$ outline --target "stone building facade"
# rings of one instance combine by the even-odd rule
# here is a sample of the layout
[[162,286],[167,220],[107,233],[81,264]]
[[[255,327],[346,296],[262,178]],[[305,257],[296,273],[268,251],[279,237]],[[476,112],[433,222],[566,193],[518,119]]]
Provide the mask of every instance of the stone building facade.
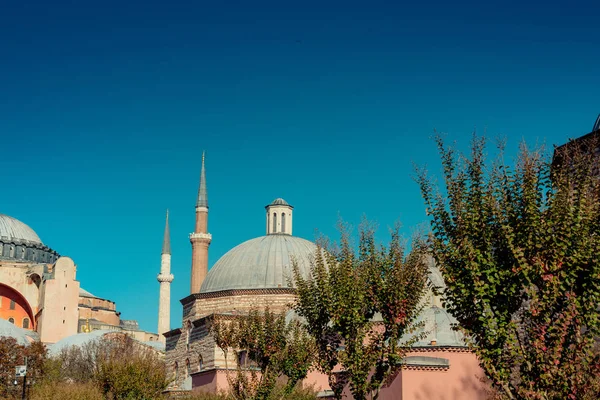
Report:
[[208,201],[205,166],[203,157],[199,189],[196,204],[196,220],[194,232],[189,236],[192,247],[191,294],[180,301],[184,310],[181,327],[165,333],[166,343],[166,363],[174,379],[171,390],[189,390],[193,388],[223,388],[226,383],[224,372],[226,366],[235,367],[235,360],[226,361],[223,353],[215,344],[210,332],[211,321],[215,318],[227,318],[246,313],[252,308],[263,308],[267,305],[272,311],[281,312],[288,310],[294,299],[294,292],[291,286],[292,260],[297,261],[301,271],[308,272],[316,246],[310,241],[292,236],[292,206],[282,199],[276,199],[266,207],[266,235],[249,240],[233,248],[208,270],[208,248],[212,238],[208,230]]
[[45,343],[54,343],[64,338],[81,332],[100,329],[120,331],[149,340],[158,340],[158,335],[123,325],[115,302],[98,297],[83,289],[77,279],[77,266],[71,258],[62,256],[56,251],[43,243],[35,231],[21,221],[7,215],[0,214],[0,318],[31,332],[31,337],[36,338]]

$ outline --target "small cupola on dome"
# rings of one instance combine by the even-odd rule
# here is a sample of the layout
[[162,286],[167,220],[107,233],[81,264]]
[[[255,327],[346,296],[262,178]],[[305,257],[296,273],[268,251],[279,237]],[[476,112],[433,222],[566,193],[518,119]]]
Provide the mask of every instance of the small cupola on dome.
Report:
[[277,198],[270,204],[266,206],[266,231],[267,235],[276,234],[283,234],[292,235],[292,213],[293,207],[282,198]]

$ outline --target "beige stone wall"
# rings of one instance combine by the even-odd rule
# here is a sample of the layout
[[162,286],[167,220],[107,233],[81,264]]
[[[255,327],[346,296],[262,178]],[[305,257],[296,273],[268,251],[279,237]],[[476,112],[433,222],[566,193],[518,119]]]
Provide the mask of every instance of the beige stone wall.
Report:
[[120,318],[118,314],[114,311],[106,310],[94,310],[90,308],[79,306],[79,319],[95,319],[110,325],[120,326]]
[[134,331],[130,330],[125,330],[125,328],[122,332],[127,334],[139,341],[143,342],[152,341],[159,341],[159,337],[157,334],[149,332],[138,330]]
[[22,263],[10,262],[0,262],[0,282],[12,288],[20,293],[27,301],[32,310],[34,315],[39,311],[40,293],[40,289],[32,278],[33,277],[39,278],[38,283],[40,282],[43,275],[44,268],[43,264]]
[[41,313],[38,320],[38,331],[41,341],[45,343],[54,343],[63,338],[77,333],[79,316],[78,309],[79,290],[80,286],[78,281],[76,281],[76,268],[73,260],[68,257],[60,257],[57,261],[54,267],[54,278],[46,280],[42,287],[42,293],[40,307]]
[[80,296],[78,299],[79,315],[79,319],[95,319],[109,325],[120,326],[120,316],[116,309],[116,304],[112,301],[100,298]]
[[174,380],[170,387],[171,389],[180,388],[184,380],[188,377],[187,368],[187,363],[189,362],[191,374],[206,370],[214,369],[217,365],[215,363],[215,354],[217,349],[212,336],[209,331],[209,321],[206,318],[195,326],[190,322],[185,324],[180,333],[166,338],[166,355],[165,360],[168,372]]
[[99,298],[80,297],[79,299],[81,304],[91,305],[91,307],[95,307],[102,308],[114,311],[116,310],[116,304],[112,301]]
[[[186,366],[189,359],[192,375],[200,371],[200,358],[202,361],[202,370],[223,369],[226,365],[230,368],[234,367],[237,361],[233,352],[229,352],[227,363],[223,351],[217,347],[210,332],[210,315],[222,313],[226,314],[245,313],[252,309],[263,309],[268,306],[273,312],[283,312],[287,311],[295,298],[294,294],[281,292],[276,294],[257,291],[248,291],[244,293],[220,296],[216,294],[212,296],[202,295],[198,298],[193,298],[184,305],[184,312],[183,325],[178,334],[170,335],[166,339],[166,365],[173,378],[177,377],[173,383],[171,389],[181,388],[182,383],[187,377],[187,370]],[[177,364],[177,374],[174,368]]]
[[252,309],[263,309],[268,306],[273,312],[283,312],[288,310],[293,303],[295,295],[291,293],[265,294],[261,294],[258,292],[249,292],[246,294],[240,294],[229,296],[222,296],[208,297],[195,299],[184,307],[184,324],[188,321],[193,320],[215,313],[245,313]]

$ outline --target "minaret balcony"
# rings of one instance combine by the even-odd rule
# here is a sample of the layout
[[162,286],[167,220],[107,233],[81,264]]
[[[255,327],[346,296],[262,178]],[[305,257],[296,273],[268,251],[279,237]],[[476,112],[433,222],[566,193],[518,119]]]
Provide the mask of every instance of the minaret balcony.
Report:
[[190,233],[189,237],[191,241],[196,240],[212,241],[212,235],[209,233]]
[[170,283],[174,280],[174,275],[172,274],[167,274],[159,273],[157,277],[158,282],[163,283],[163,282]]

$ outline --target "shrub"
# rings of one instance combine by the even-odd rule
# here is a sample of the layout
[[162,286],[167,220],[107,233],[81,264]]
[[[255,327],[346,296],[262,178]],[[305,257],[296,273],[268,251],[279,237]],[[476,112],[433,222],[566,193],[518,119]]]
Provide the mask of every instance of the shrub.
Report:
[[41,384],[33,388],[30,399],[33,400],[54,400],[58,399],[65,400],[103,400],[104,398],[99,388],[91,382],[85,383],[72,383],[70,384],[58,382],[45,381]]

